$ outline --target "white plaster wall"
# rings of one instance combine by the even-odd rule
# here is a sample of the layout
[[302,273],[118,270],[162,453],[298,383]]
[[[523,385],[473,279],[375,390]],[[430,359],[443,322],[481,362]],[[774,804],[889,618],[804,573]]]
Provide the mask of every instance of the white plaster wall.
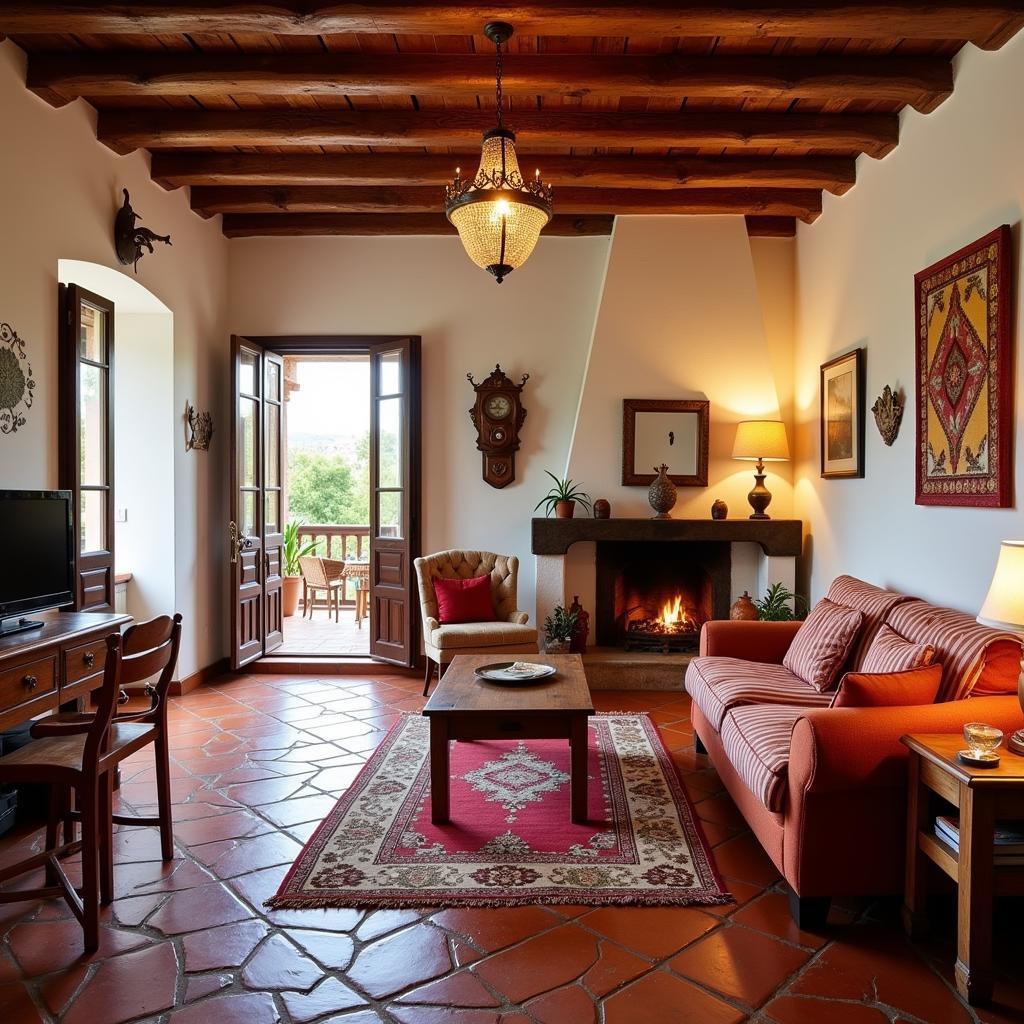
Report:
[[[1020,225],[1024,196],[1024,148],[1020,104],[1024,91],[1024,32],[998,52],[983,52],[968,46],[957,56],[955,94],[927,117],[909,111],[902,119],[900,146],[882,162],[860,159],[857,186],[843,198],[825,196],[824,215],[813,225],[799,227],[797,244],[798,310],[795,394],[798,424],[797,508],[811,532],[810,586],[813,598],[820,597],[835,574],[846,572],[976,613],[988,587],[1000,539],[1024,536],[1024,522],[1019,509],[979,510],[915,506],[914,501],[914,274],[1004,222],[1014,226],[1013,282],[1016,395],[1015,485],[1020,496],[1024,461],[1024,401],[1022,344]],[[908,402],[900,435],[891,449],[883,445],[868,410],[865,480],[824,481],[819,478],[818,402],[819,364],[857,345],[866,347],[868,406],[887,384],[908,390]]]
[[[516,554],[521,558],[520,607],[534,614],[534,566],[530,548],[530,522],[535,504],[548,488],[545,468],[560,473],[565,466],[608,250],[608,238],[542,238],[528,263],[499,285],[469,261],[456,237],[342,238],[238,239],[230,245],[230,325],[236,334],[419,334],[423,345],[423,504],[422,545],[425,552],[448,548],[483,549]],[[483,482],[474,429],[467,412],[475,398],[465,373],[485,378],[498,362],[512,379],[531,374],[522,396],[527,414],[514,483],[498,491]]]
[[5,243],[0,247],[0,320],[9,321],[27,341],[36,382],[36,402],[25,427],[18,434],[0,437],[0,480],[5,487],[57,487],[57,264],[61,257],[103,264],[123,273],[112,246],[113,219],[125,186],[148,226],[173,236],[173,247],[161,247],[139,265],[139,280],[174,312],[174,409],[183,409],[187,397],[200,407],[212,409],[218,430],[212,452],[201,459],[175,444],[173,463],[148,461],[139,466],[139,473],[173,475],[175,502],[176,601],[185,623],[178,673],[183,677],[223,656],[226,646],[226,574],[224,544],[227,456],[227,379],[226,280],[228,247],[218,220],[204,221],[189,210],[187,191],[166,192],[150,181],[147,158],[141,153],[121,158],[95,140],[95,112],[81,100],[56,110],[24,89],[25,58],[21,50],[7,40],[0,45],[0,122],[4,150],[0,163],[0,209]]

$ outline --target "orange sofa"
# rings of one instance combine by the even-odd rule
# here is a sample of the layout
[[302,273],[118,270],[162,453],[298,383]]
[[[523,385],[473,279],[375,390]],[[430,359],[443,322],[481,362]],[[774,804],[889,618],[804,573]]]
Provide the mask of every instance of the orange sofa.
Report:
[[1023,715],[1016,694],[1021,648],[1015,636],[979,626],[970,616],[866,584],[851,577],[839,577],[826,595],[837,603],[860,608],[865,618],[845,669],[855,671],[883,621],[913,643],[931,642],[944,671],[937,703],[910,707],[829,707],[834,693],[821,694],[782,667],[783,658],[800,623],[710,621],[701,632],[700,654],[687,668],[686,687],[693,699],[692,718],[700,752],[706,752],[745,819],[788,884],[793,916],[805,928],[824,922],[832,896],[897,893],[903,888],[907,750],[899,741],[905,733],[958,733],[966,722],[982,720],[1008,731],[1021,727]]

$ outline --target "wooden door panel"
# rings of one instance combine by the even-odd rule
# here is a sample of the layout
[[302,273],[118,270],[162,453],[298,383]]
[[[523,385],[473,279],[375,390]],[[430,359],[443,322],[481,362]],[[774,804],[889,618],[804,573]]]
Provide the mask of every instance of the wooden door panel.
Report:
[[406,556],[404,550],[389,550],[382,547],[378,552],[378,556],[375,563],[375,585],[382,587],[392,587],[405,588],[407,580],[407,575],[405,570]]
[[112,610],[109,606],[110,596],[113,592],[113,574],[109,566],[102,566],[96,569],[79,570],[78,577],[78,592],[76,596],[76,610],[83,611],[97,611]]
[[284,413],[284,374],[283,357],[264,350],[262,358],[262,423],[263,475],[261,480],[264,569],[263,579],[265,622],[263,653],[268,655],[284,643],[283,620],[283,483],[285,464],[283,427]]

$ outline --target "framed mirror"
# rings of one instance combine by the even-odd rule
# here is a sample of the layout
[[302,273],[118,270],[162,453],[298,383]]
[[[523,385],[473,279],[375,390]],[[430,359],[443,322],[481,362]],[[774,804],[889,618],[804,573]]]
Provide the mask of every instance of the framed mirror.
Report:
[[623,416],[622,484],[628,486],[649,486],[656,477],[656,467],[664,463],[668,465],[670,478],[678,486],[707,486],[708,477],[709,427],[709,402],[704,400],[643,399],[623,399]]

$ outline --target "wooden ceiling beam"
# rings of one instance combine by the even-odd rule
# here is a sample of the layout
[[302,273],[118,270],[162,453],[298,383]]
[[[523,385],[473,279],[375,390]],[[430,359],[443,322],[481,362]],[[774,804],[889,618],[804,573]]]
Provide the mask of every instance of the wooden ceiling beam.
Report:
[[[821,191],[812,189],[688,189],[668,190],[561,188],[554,197],[559,214],[756,214],[768,216],[798,217],[809,223],[821,212]],[[315,213],[430,213],[441,209],[441,198],[436,188],[412,187],[305,187],[283,188],[210,186],[192,188],[191,207],[202,214]]]
[[[428,154],[388,153],[361,154],[251,153],[205,153],[158,151],[152,155],[152,178],[165,187],[208,185],[262,186],[347,185],[441,186],[453,176],[455,167],[475,168],[480,155],[471,153],[455,156]],[[536,162],[545,177],[558,188],[568,186],[668,189],[684,187],[771,187],[824,189],[839,196],[855,184],[856,164],[852,158],[795,157],[725,157],[721,158],[564,156],[538,155]]]
[[796,219],[791,217],[759,216],[752,216],[748,215],[745,219],[749,237],[794,237],[796,233]]
[[[317,214],[225,215],[222,222],[224,234],[230,237],[332,235],[374,236],[423,235],[456,235],[455,229],[439,211],[433,214],[413,213],[360,214]],[[576,237],[611,234],[614,218],[608,215],[588,216],[570,216],[556,215],[543,231],[545,235]]]
[[0,11],[0,32],[8,34],[68,33],[81,34],[254,33],[311,35],[344,33],[475,34],[499,13],[525,35],[746,37],[968,39],[981,46],[994,45],[1024,12],[1024,0],[816,0],[738,0],[718,2],[655,0],[633,5],[616,0],[573,0],[508,4],[446,3],[423,0],[378,0],[372,3],[311,3],[304,0],[209,0],[203,3],[147,0],[103,4],[94,0],[8,0]]
[[[66,96],[220,96],[239,93],[264,96],[325,95],[406,96],[420,94],[489,95],[495,86],[493,54],[231,54],[162,53],[107,50],[89,53],[31,53],[27,85],[46,96],[55,91]],[[952,67],[947,59],[922,57],[853,56],[805,57],[728,55],[708,57],[674,53],[650,56],[518,54],[508,60],[503,83],[509,95],[688,97],[771,100],[807,98],[821,100],[874,100],[906,103],[928,111],[953,91]]]
[[[100,110],[97,131],[99,139],[122,154],[140,148],[160,149],[182,147],[335,145],[374,146],[479,146],[482,129],[489,126],[487,116],[478,110],[442,109],[411,112],[366,112],[264,108],[250,111],[132,110]],[[552,109],[515,110],[508,120],[534,146],[618,146],[756,148],[825,148],[882,157],[898,144],[899,121],[895,114],[819,114],[712,111],[667,113]]]

